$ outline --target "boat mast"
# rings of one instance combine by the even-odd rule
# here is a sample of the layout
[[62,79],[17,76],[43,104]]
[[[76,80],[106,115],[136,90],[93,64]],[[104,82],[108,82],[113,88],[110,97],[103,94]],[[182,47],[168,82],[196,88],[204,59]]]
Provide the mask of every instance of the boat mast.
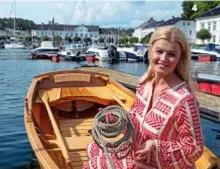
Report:
[[16,25],[15,27],[16,22],[15,24],[16,14],[16,0],[14,2],[15,6],[13,7],[15,8],[14,11],[14,40],[15,38],[15,33]]

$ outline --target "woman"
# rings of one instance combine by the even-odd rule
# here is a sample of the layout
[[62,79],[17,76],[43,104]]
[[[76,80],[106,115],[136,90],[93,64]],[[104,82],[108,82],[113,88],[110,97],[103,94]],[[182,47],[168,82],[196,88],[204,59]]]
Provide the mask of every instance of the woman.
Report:
[[[137,88],[135,101],[129,114],[134,124],[137,134],[137,140],[131,155],[122,161],[113,160],[114,165],[118,168],[127,168],[162,169],[190,169],[194,168],[194,163],[201,155],[203,151],[203,143],[200,125],[199,108],[198,103],[192,91],[190,73],[189,75],[190,53],[190,49],[185,36],[178,28],[164,28],[156,30],[150,39],[148,52],[149,60],[149,67],[145,75],[140,78],[140,82]],[[97,147],[94,143],[93,146],[89,147],[90,151],[89,156],[90,160],[86,168],[98,168],[96,167],[106,168],[106,162],[104,154],[99,152]]]
[[174,169],[172,168],[189,169],[194,168],[194,163],[201,155],[203,151],[203,143],[200,125],[199,108],[198,103],[192,91],[190,74],[189,70],[190,60],[190,49],[185,36],[178,28],[164,28],[162,29],[158,29],[152,36],[149,45],[149,66],[148,70],[143,77],[141,77],[137,90],[135,102],[130,113],[136,129],[137,129],[138,137],[135,147],[134,154],[134,165],[138,168],[151,168]]

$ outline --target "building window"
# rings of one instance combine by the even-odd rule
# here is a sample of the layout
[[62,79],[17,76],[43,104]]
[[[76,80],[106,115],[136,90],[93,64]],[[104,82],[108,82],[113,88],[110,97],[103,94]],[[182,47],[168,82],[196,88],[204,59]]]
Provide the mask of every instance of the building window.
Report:
[[205,23],[203,22],[199,23],[201,24],[201,29],[204,29],[205,25]]
[[78,33],[75,33],[75,36],[78,37]]
[[217,36],[213,35],[213,40],[214,44],[216,40],[216,37]]
[[81,33],[80,36],[83,37],[83,33]]
[[183,22],[183,25],[185,25],[185,22]]
[[190,22],[188,20],[187,25],[190,25]]
[[216,21],[213,21],[213,30],[216,30]]
[[90,37],[93,37],[93,34],[91,32]]
[[211,22],[208,22],[208,29],[210,32],[211,28]]
[[190,33],[191,36],[192,32],[191,29],[189,33]]

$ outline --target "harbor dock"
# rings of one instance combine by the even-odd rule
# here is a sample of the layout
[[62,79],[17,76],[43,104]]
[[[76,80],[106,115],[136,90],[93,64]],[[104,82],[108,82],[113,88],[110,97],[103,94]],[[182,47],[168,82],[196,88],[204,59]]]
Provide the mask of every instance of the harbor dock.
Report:
[[[196,91],[195,92],[196,96],[200,104],[200,109],[201,117],[215,122],[220,123],[220,97]],[[122,72],[107,68],[101,67],[82,67],[78,68],[80,69],[97,72],[109,75],[112,79],[117,81],[120,83],[133,91],[135,91],[136,87],[138,83],[139,76],[134,75]]]

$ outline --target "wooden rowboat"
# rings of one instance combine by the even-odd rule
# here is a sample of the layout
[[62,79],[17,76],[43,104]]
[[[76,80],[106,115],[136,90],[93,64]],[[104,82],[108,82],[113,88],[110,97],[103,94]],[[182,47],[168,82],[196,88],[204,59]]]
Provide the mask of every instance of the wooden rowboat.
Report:
[[[27,94],[25,100],[24,119],[27,133],[30,143],[35,154],[42,169],[81,169],[88,160],[86,150],[87,144],[93,142],[91,131],[95,114],[99,111],[99,108],[103,108],[110,105],[120,105],[127,110],[129,110],[134,100],[135,94],[120,84],[112,80],[106,75],[98,73],[79,70],[69,70],[65,71],[60,71],[43,74],[34,77]],[[196,165],[198,169],[206,169],[216,164],[216,157],[208,148],[204,147],[204,155],[197,161]]]

